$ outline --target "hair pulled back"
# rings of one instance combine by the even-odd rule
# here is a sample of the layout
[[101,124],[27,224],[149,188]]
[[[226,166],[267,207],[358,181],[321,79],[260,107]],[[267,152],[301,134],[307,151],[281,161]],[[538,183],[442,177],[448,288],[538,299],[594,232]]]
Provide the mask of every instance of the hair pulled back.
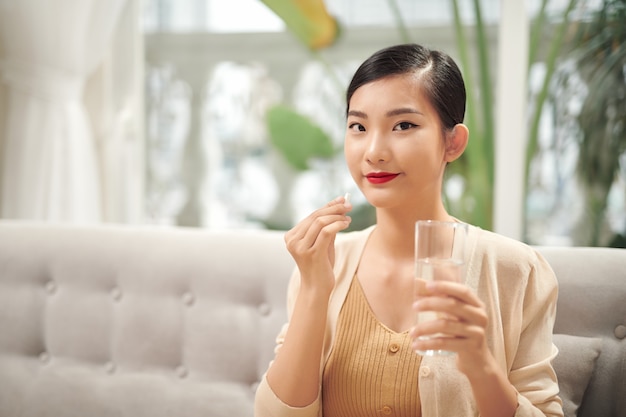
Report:
[[347,89],[346,98],[347,107],[349,108],[351,97],[358,88],[371,82],[390,76],[414,73],[419,75],[423,91],[438,114],[444,130],[450,130],[457,124],[463,122],[466,104],[466,92],[462,74],[453,59],[444,52],[433,50],[418,44],[402,44],[385,48],[375,53],[362,63],[355,73]]

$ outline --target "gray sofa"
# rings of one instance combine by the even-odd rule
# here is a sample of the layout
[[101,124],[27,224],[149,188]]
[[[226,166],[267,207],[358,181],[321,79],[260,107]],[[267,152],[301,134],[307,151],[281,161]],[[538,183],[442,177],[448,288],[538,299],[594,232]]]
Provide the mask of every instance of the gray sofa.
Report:
[[[255,389],[273,354],[274,339],[285,318],[285,295],[287,282],[294,265],[284,246],[282,233],[266,231],[210,231],[195,229],[117,226],[64,226],[39,223],[0,221],[0,417],[161,417],[251,417]],[[555,363],[570,416],[580,403],[579,417],[626,416],[626,251],[588,248],[545,248],[539,248],[553,266],[561,283],[555,339],[562,352]]]

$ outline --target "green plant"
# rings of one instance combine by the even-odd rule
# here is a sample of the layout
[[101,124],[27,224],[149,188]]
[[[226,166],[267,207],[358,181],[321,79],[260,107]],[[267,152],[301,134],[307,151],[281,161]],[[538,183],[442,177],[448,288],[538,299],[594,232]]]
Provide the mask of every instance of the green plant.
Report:
[[[607,211],[610,192],[617,185],[616,180],[624,167],[620,165],[626,153],[626,78],[624,72],[626,65],[626,0],[605,0],[595,6],[582,1],[570,0],[559,23],[553,24],[538,21],[535,26],[545,30],[535,30],[531,48],[531,56],[539,54],[541,36],[547,33],[554,40],[551,46],[544,48],[544,60],[548,73],[544,78],[541,90],[535,97],[535,111],[531,116],[531,127],[526,159],[527,172],[538,148],[538,129],[543,108],[550,105],[556,116],[555,126],[568,126],[565,140],[577,144],[578,158],[575,172],[582,198],[583,211],[570,236],[574,245],[595,246],[615,246],[624,247],[626,243],[626,231],[613,232],[608,224]],[[579,109],[570,110],[563,102],[568,100],[563,94],[573,94],[573,101],[583,101]],[[575,21],[568,17],[574,9],[584,13]],[[558,71],[556,78],[552,76],[562,62],[574,64]]]
[[[467,84],[467,113],[465,122],[470,129],[472,142],[461,161],[452,172],[461,175],[466,181],[465,190],[460,202],[455,208],[459,215],[485,228],[490,228],[492,224],[492,212],[494,177],[494,158],[495,124],[493,114],[495,106],[492,88],[493,81],[489,69],[488,41],[485,33],[480,0],[473,0],[475,43],[471,43],[472,37],[468,37],[460,16],[458,1],[452,0],[452,4],[456,38],[462,70]],[[540,60],[545,63],[545,71],[542,85],[531,106],[529,116],[530,121],[525,159],[525,173],[524,196],[528,191],[528,181],[531,163],[538,151],[539,122],[548,99],[550,84],[559,60],[564,54],[565,34],[570,25],[571,14],[577,4],[577,0],[569,0],[566,7],[555,15],[550,15],[548,11],[549,0],[542,0],[538,13],[533,17],[531,24],[528,61],[529,67]],[[474,51],[475,56],[471,56],[470,51]],[[526,223],[524,218],[524,230]]]
[[[456,215],[474,224],[487,229],[491,229],[493,220],[494,155],[495,128],[494,119],[494,100],[492,88],[492,77],[490,71],[489,46],[483,21],[480,0],[473,0],[473,6],[475,21],[475,44],[471,45],[461,18],[458,1],[452,0],[451,4],[454,18],[454,26],[460,64],[466,83],[467,98],[466,123],[471,133],[471,144],[457,163],[451,165],[449,175],[457,174],[463,177],[465,181],[464,190],[460,200],[452,208]],[[470,59],[470,50],[476,51],[475,67]]]
[[[524,167],[525,171],[524,196],[528,196],[530,188],[530,171],[531,165],[538,152],[539,128],[544,109],[549,105],[550,88],[559,60],[566,55],[563,47],[565,43],[565,35],[570,27],[570,16],[578,2],[577,0],[570,0],[561,14],[551,19],[546,10],[550,0],[542,0],[539,12],[532,22],[529,46],[529,56],[528,63],[529,67],[540,61],[545,64],[545,74],[540,89],[534,98],[529,96],[530,105],[528,140],[526,147]],[[529,240],[528,231],[528,215],[525,210],[523,221],[523,232],[525,240]],[[546,38],[552,40],[546,46],[544,42]],[[553,20],[557,21],[556,26]]]
[[576,244],[596,246],[604,246],[608,245],[624,247],[626,232],[612,234],[607,226],[606,213],[609,194],[621,169],[620,161],[626,154],[626,0],[603,0],[601,8],[591,14],[589,18],[577,24],[578,30],[570,45],[573,49],[572,53],[576,60],[578,71],[586,84],[588,92],[577,120],[581,131],[577,172],[584,196],[585,209],[574,236]]

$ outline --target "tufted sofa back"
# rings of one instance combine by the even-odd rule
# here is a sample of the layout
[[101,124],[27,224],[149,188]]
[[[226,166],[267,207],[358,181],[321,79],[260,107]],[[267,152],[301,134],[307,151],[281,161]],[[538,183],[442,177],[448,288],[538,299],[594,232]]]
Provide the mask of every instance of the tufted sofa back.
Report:
[[255,387],[273,355],[272,351],[277,330],[285,320],[285,291],[294,264],[284,247],[282,234],[277,232],[209,232],[193,229],[110,227],[60,227],[21,223],[0,222],[0,416],[121,417],[251,416]]

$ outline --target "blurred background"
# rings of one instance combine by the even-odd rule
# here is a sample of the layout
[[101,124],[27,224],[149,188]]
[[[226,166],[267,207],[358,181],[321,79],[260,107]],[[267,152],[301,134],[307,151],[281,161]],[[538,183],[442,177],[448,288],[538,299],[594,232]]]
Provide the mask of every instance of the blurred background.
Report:
[[466,221],[536,245],[626,246],[626,0],[444,0],[437,2],[422,0],[49,0],[0,1],[0,218],[82,223],[115,223],[208,228],[264,228],[285,230],[326,201],[350,191],[354,197],[353,229],[360,229],[374,223],[373,212],[351,180],[343,161],[342,144],[345,126],[345,88],[357,65],[377,50],[395,43],[415,42],[448,52],[462,68],[468,90],[467,124],[470,129],[470,145],[463,158],[449,167],[444,190],[449,212]]

